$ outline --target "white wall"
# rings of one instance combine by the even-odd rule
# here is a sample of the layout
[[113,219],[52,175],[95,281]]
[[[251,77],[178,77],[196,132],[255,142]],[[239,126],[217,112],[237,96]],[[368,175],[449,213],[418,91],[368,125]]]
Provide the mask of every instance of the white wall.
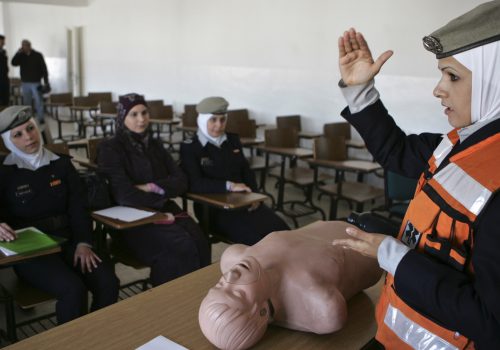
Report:
[[443,132],[449,129],[440,105],[432,96],[432,89],[438,78],[435,58],[422,48],[421,38],[446,22],[483,1],[431,0],[372,1],[308,0],[145,0],[92,0],[87,8],[79,8],[45,5],[3,3],[4,26],[8,41],[7,47],[11,56],[22,38],[30,38],[34,46],[42,51],[49,62],[64,59],[66,52],[65,27],[84,26],[84,53],[85,86],[87,91],[112,91],[118,94],[134,91],[144,93],[148,99],[162,98],[180,111],[184,103],[194,103],[209,95],[224,95],[234,107],[247,107],[259,122],[273,123],[276,115],[299,114],[303,115],[303,128],[308,131],[320,131],[323,123],[340,120],[339,113],[345,104],[336,86],[339,76],[337,70],[337,38],[344,29],[354,26],[365,34],[375,56],[387,49],[393,49],[395,53],[376,82],[385,103],[404,129],[412,132],[431,131]]

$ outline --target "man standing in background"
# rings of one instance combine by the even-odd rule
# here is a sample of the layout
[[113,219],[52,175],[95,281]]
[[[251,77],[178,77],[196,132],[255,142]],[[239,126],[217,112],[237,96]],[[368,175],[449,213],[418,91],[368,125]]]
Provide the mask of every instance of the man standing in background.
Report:
[[8,59],[6,50],[4,49],[5,41],[5,36],[0,34],[0,106],[8,106],[10,97],[10,90],[8,72]]
[[[23,96],[23,104],[31,106],[33,98],[34,100],[38,120],[42,125],[44,122],[44,112],[42,94],[42,90],[50,91],[50,87],[48,79],[48,72],[43,55],[39,52],[31,48],[31,43],[27,40],[22,40],[21,47],[12,59],[12,66],[20,66],[21,85]],[[43,77],[44,85],[43,88],[40,82]]]

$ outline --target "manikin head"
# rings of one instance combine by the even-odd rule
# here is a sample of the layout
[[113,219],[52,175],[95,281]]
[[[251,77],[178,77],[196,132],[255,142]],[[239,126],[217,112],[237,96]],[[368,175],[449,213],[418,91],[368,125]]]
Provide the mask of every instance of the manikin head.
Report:
[[270,302],[271,290],[271,283],[268,273],[262,269],[257,260],[252,257],[247,257],[225,272],[217,284],[211,288],[201,304],[199,312],[199,321],[202,332],[212,344],[221,349],[247,349],[261,339],[265,332],[268,324],[272,321],[272,306]]

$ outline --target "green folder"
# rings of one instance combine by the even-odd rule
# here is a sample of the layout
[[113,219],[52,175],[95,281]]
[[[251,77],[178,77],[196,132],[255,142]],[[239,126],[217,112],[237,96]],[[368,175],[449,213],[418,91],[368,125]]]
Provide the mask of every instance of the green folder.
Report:
[[66,239],[46,234],[42,232],[34,227],[30,227],[22,229],[16,231],[17,237],[14,241],[8,242],[0,242],[0,249],[6,256],[29,254],[39,251],[55,247],[62,243]]

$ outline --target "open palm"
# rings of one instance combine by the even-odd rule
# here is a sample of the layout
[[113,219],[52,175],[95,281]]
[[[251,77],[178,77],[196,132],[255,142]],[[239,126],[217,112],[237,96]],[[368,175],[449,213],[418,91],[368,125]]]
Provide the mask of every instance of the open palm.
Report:
[[350,30],[345,32],[343,36],[339,38],[338,44],[339,48],[339,64],[341,76],[345,84],[352,85],[362,84],[371,80],[380,70],[383,64],[392,56],[393,52],[391,51],[387,51],[382,54],[374,61],[370,50],[362,34],[351,28]]

